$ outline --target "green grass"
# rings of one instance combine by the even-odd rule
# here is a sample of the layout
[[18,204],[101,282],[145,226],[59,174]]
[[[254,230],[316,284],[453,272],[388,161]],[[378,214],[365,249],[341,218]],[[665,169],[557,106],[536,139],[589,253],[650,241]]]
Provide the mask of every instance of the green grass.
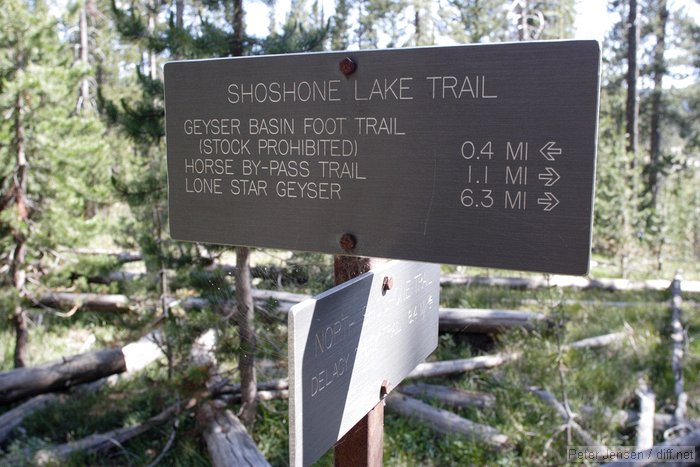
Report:
[[[670,411],[675,401],[671,368],[670,315],[667,292],[613,292],[601,290],[551,289],[526,290],[475,286],[444,286],[441,295],[441,306],[507,309],[527,309],[545,313],[552,321],[528,333],[517,330],[501,334],[485,347],[464,336],[441,334],[438,349],[430,359],[466,358],[485,353],[520,351],[522,358],[497,368],[426,380],[431,383],[490,393],[497,399],[493,409],[458,409],[456,413],[473,421],[495,427],[510,438],[509,448],[497,451],[458,435],[436,435],[428,425],[387,412],[385,423],[385,466],[517,465],[522,466],[563,464],[567,440],[556,412],[527,390],[531,385],[545,388],[561,400],[565,391],[573,412],[588,404],[601,416],[578,419],[597,441],[611,445],[633,445],[633,434],[612,424],[603,414],[606,410],[636,409],[635,391],[639,377],[645,377],[656,394],[657,411]],[[233,322],[220,327],[223,311],[215,307],[205,310],[176,310],[166,325],[179,359],[174,380],[168,381],[166,367],[155,365],[134,379],[94,392],[71,395],[63,403],[51,405],[27,419],[11,444],[0,451],[0,465],[25,465],[27,454],[43,446],[75,440],[91,434],[140,423],[200,387],[208,377],[204,371],[184,371],[187,348],[198,333],[219,324],[218,362],[231,378],[236,381],[238,342]],[[145,323],[152,321],[155,310],[141,309],[129,314],[79,312],[67,319],[45,311],[33,310],[29,354],[33,365],[78,352],[87,338],[95,336],[94,348],[122,344],[142,335]],[[175,441],[160,465],[204,466],[209,464],[200,428],[191,414],[178,416],[178,427],[167,423],[103,455],[75,455],[65,465],[146,465],[158,456],[175,429]],[[288,465],[288,404],[285,399],[260,403],[253,439],[273,466]],[[700,418],[700,317],[695,296],[686,295],[683,317],[690,337],[684,364],[685,385],[689,396],[691,417]],[[258,314],[258,359],[286,362],[286,322],[272,314]],[[297,255],[297,277],[320,276],[295,290],[313,293],[328,287],[329,264],[324,257]],[[558,354],[557,338],[566,344],[583,338],[626,330],[630,336],[617,345],[599,349],[571,350]],[[231,283],[230,277],[201,277],[199,281],[186,277],[179,278],[183,288],[177,293],[207,293],[224,298]],[[11,368],[14,339],[10,321],[0,321],[0,365],[3,370]],[[140,285],[110,290],[148,296],[150,287]],[[316,465],[332,466],[332,452],[328,452]],[[426,401],[444,409],[454,410],[433,401]],[[627,302],[627,306],[617,306],[614,302]]]

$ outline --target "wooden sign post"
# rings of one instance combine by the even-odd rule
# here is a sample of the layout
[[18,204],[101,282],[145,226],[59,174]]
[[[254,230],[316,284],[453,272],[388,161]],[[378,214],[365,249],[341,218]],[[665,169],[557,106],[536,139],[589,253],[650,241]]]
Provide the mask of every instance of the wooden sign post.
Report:
[[[343,465],[372,465],[370,458],[381,458],[380,433],[383,419],[381,411],[375,411],[365,428],[342,440],[382,399],[382,387],[395,386],[436,348],[438,333],[439,265],[424,263],[392,261],[293,307],[289,315],[290,446],[290,465],[309,466],[339,441],[336,460]],[[367,443],[367,430],[378,436]]]
[[[373,408],[334,445],[334,467],[356,467],[360,466],[373,467],[379,467],[383,464],[384,426],[384,401],[382,400]],[[336,285],[340,285],[371,270],[373,265],[372,258],[338,255],[334,259],[334,277]],[[355,248],[356,240],[351,234],[347,234],[340,240],[349,251]],[[380,398],[390,391],[384,384],[380,390]]]

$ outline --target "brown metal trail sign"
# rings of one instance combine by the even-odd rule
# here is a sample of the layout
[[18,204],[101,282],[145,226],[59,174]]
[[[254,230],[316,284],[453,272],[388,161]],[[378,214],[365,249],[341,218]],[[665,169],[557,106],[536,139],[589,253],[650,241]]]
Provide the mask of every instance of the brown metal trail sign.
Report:
[[338,240],[346,232],[358,240],[352,253],[357,255],[561,273],[586,274],[589,260],[596,146],[600,51],[596,41],[562,41],[289,55],[174,62],[165,65],[165,94],[171,234],[176,239],[345,254]]

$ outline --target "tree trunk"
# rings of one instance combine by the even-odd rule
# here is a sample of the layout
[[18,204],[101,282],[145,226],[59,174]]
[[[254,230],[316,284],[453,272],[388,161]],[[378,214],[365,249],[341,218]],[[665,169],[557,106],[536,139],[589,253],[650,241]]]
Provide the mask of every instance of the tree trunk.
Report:
[[663,78],[667,71],[664,55],[665,53],[665,44],[666,26],[669,13],[666,0],[659,0],[658,5],[658,13],[656,30],[657,40],[654,47],[652,68],[654,85],[651,97],[650,147],[650,162],[648,168],[648,188],[652,196],[652,207],[656,207],[660,186],[660,176],[662,168],[661,145],[661,129],[662,95],[663,91],[662,86]]
[[242,406],[240,416],[244,424],[251,429],[255,421],[257,402],[256,398],[257,384],[255,365],[256,339],[254,316],[254,307],[251,289],[251,281],[249,261],[249,247],[236,247],[236,258],[237,263],[235,280],[237,304],[237,311],[236,315],[239,331],[240,344],[239,359],[239,371],[241,379]]
[[639,32],[637,16],[638,14],[638,7],[637,0],[629,0],[629,8],[627,25],[627,66],[626,81],[627,85],[626,106],[626,120],[627,152],[632,155],[631,166],[632,168],[636,167],[638,151],[638,125],[639,103],[637,92],[637,83],[639,76],[639,71],[637,59],[637,46],[639,39]]
[[388,409],[406,416],[427,422],[438,432],[446,435],[460,434],[487,444],[492,447],[504,448],[508,442],[507,436],[499,432],[495,428],[470,421],[446,410],[435,408],[423,402],[394,391],[386,398]]
[[231,55],[235,57],[242,56],[245,50],[244,45],[245,32],[244,31],[244,12],[242,0],[233,0],[232,23],[233,32],[231,40]]
[[178,29],[182,29],[184,26],[184,12],[185,4],[184,0],[176,0],[175,3],[176,7],[176,11],[175,24]]
[[17,369],[26,366],[27,360],[27,354],[28,333],[26,312],[22,306],[21,301],[25,294],[26,273],[25,268],[26,238],[23,229],[29,218],[29,213],[26,198],[27,170],[27,158],[25,144],[24,116],[25,110],[24,98],[20,90],[16,96],[14,117],[15,133],[13,142],[16,156],[16,162],[14,178],[14,198],[19,223],[22,227],[13,229],[12,235],[15,243],[11,259],[11,271],[14,287],[18,298],[18,302],[15,308],[13,318],[16,339],[15,344],[14,364]]
[[[83,67],[87,68],[89,65],[89,35],[87,15],[88,16],[87,10],[88,6],[86,2],[80,10],[79,19],[80,45],[80,62]],[[82,111],[86,111],[89,107],[90,103],[89,80],[88,76],[84,76],[81,80],[80,85],[80,93],[76,110],[79,112]]]
[[684,389],[683,361],[684,355],[685,341],[681,317],[681,305],[682,301],[681,294],[681,281],[680,276],[676,276],[673,281],[671,286],[672,302],[672,331],[671,335],[672,345],[672,369],[674,377],[674,389],[677,400],[675,412],[676,423],[681,423],[685,422],[687,411],[687,401],[688,397]]
[[[151,37],[155,35],[156,23],[156,13],[158,9],[158,2],[152,2],[154,3],[148,7],[147,26],[148,33]],[[157,57],[156,51],[149,46],[148,49],[148,62],[149,76],[152,80],[156,80],[158,78]]]

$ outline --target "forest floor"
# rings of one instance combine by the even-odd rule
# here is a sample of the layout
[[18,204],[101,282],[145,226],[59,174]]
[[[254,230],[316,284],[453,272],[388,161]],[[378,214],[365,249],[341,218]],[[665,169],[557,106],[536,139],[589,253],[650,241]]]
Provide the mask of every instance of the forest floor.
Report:
[[[454,408],[436,400],[424,399],[433,406],[449,410],[469,420],[493,427],[509,438],[507,445],[497,449],[457,434],[437,435],[429,425],[386,410],[384,465],[533,465],[558,465],[566,463],[567,446],[585,444],[571,435],[558,413],[532,392],[533,386],[547,390],[560,401],[567,401],[577,421],[599,445],[630,446],[635,442],[635,427],[621,426],[614,416],[619,410],[638,411],[637,389],[642,378],[656,396],[656,413],[672,414],[676,404],[671,357],[672,353],[670,296],[668,291],[618,291],[549,287],[533,289],[471,285],[443,285],[440,307],[527,310],[544,313],[548,319],[529,331],[513,330],[493,335],[443,333],[430,361],[448,360],[500,353],[520,353],[521,357],[498,367],[421,380],[425,383],[490,394],[496,401],[487,407]],[[168,378],[168,366],[162,361],[129,378],[88,390],[73,389],[67,396],[28,417],[15,432],[11,442],[0,448],[0,465],[32,465],[31,452],[46,446],[77,440],[90,435],[141,423],[175,402],[187,398],[203,387],[209,375],[204,369],[187,365],[184,355],[195,336],[211,327],[219,329],[217,355],[220,372],[235,381],[237,340],[232,323],[223,327],[215,306],[185,311],[175,309],[170,330],[183,329],[173,340],[175,373]],[[84,275],[103,273],[117,266],[108,258],[80,262],[48,279],[46,287],[103,293],[124,293],[139,303],[130,313],[79,311],[69,315],[42,308],[31,311],[30,365],[40,364],[85,351],[122,345],[146,333],[157,312],[147,299],[154,294],[147,280],[96,285],[70,275],[78,268]],[[147,465],[160,456],[160,465],[193,466],[210,464],[198,422],[192,412],[185,412],[174,419],[105,453],[91,455],[78,453],[69,458],[65,465]],[[288,465],[288,400],[275,399],[261,402],[252,438],[272,465]],[[257,314],[259,382],[285,376],[287,355],[286,314],[271,311]],[[700,294],[685,294],[682,309],[686,338],[683,362],[689,419],[700,418]],[[332,284],[332,268],[327,257],[302,256],[296,267],[306,280],[284,287],[287,291],[312,294],[327,289]],[[0,322],[0,370],[11,370],[14,339],[10,320]],[[565,349],[566,343],[614,332],[625,332],[625,339],[601,348]],[[228,297],[219,287],[230,282],[225,274],[222,281],[210,283],[212,297]],[[300,259],[272,252],[277,266],[291,264]],[[445,273],[486,274],[485,270],[445,267]],[[257,288],[277,288],[274,280],[255,280]],[[176,292],[181,298],[199,292],[183,287]],[[592,277],[602,277],[612,266],[592,270]],[[331,452],[318,461],[318,465],[333,465]],[[180,276],[172,278],[173,289],[187,282]],[[18,404],[0,406],[0,415]],[[656,431],[656,442],[664,441],[664,432]],[[515,274],[489,271],[495,275]]]

